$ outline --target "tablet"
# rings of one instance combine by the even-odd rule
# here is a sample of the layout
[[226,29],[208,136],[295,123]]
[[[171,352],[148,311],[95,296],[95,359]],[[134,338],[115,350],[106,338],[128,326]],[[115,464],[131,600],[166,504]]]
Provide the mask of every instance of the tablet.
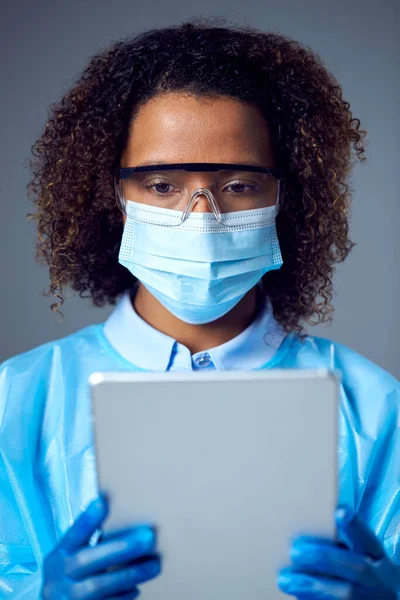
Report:
[[335,536],[334,512],[337,502],[337,445],[339,378],[337,373],[323,370],[273,370],[268,371],[163,373],[143,372],[95,373],[90,377],[98,480],[99,488],[110,494],[110,514],[103,529],[123,528],[143,521],[157,524],[159,545],[163,558],[163,571],[157,578],[141,585],[141,597],[145,600],[274,600],[288,598],[277,588],[277,571],[290,563],[288,552],[293,537],[300,534]]

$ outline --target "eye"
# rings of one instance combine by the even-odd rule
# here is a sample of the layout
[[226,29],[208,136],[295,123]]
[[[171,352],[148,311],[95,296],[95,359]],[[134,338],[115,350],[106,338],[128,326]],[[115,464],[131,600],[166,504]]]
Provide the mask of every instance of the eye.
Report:
[[144,186],[149,190],[153,190],[156,194],[162,195],[165,195],[171,192],[171,188],[173,188],[172,184],[165,182],[159,181],[161,182],[153,182],[152,184]]
[[234,182],[230,184],[224,189],[229,188],[233,188],[233,189],[231,193],[237,194],[241,194],[245,192],[245,188],[250,188],[250,190],[255,190],[256,186],[247,184],[240,182]]

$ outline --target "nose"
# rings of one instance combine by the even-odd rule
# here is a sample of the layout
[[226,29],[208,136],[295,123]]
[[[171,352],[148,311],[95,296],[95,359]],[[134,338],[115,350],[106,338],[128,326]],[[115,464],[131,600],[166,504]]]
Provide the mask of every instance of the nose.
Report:
[[197,195],[192,211],[192,212],[213,213],[212,208],[209,203],[209,201],[207,197],[204,193],[201,193]]

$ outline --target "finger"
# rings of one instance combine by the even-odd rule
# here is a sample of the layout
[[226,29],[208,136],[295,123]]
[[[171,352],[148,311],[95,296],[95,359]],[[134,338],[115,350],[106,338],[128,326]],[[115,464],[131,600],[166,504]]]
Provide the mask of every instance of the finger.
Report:
[[325,538],[316,536],[301,535],[293,539],[292,545],[295,546],[305,544],[317,544],[323,546],[332,547],[336,547],[337,543],[334,539],[330,538]]
[[122,528],[118,529],[114,529],[102,532],[98,542],[106,541],[129,534],[131,531],[137,527],[148,527],[153,530],[156,535],[157,533],[157,528],[155,524],[150,522],[137,522],[139,523],[134,523],[127,527]]
[[369,530],[356,514],[352,514],[348,507],[338,507],[335,515],[337,524],[339,537],[347,544],[349,548],[358,553],[364,554],[373,559],[379,559],[386,555],[384,550],[376,535]]
[[107,600],[133,600],[137,598],[140,594],[140,590],[137,588],[133,588],[130,592],[126,593],[122,593],[108,598]]
[[136,559],[154,552],[156,544],[156,538],[153,530],[147,527],[138,527],[131,530],[126,534],[100,543],[93,547],[83,548],[76,553],[67,557],[65,563],[65,574],[71,578],[78,580],[102,571],[105,569],[124,563],[130,562]]
[[76,520],[64,536],[59,544],[59,548],[63,550],[68,554],[73,552],[85,545],[87,545],[92,535],[101,525],[107,516],[109,509],[108,502],[105,496],[101,495],[91,502],[87,508]]
[[292,547],[290,554],[295,568],[314,574],[319,574],[334,577],[360,585],[371,587],[378,584],[373,570],[367,560],[361,555],[349,550],[338,547],[320,544],[319,543],[295,543]]
[[278,580],[278,587],[282,592],[296,596],[300,599],[315,600],[353,600],[352,592],[353,586],[349,582],[335,580],[327,578],[300,573],[288,568],[283,570],[279,573]]
[[101,574],[88,578],[73,585],[73,597],[82,598],[86,600],[94,600],[108,598],[113,595],[117,595],[121,593],[135,593],[136,586],[156,577],[161,571],[160,560],[153,560],[139,565],[131,565],[119,570],[108,573]]

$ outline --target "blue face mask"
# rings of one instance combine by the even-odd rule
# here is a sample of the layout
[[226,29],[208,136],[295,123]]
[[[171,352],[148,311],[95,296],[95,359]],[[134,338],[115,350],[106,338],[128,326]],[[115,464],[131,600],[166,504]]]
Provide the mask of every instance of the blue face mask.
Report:
[[276,228],[276,207],[271,206],[254,210],[245,210],[222,214],[223,223],[218,222],[212,213],[192,212],[184,223],[176,227],[170,227],[177,219],[178,211],[126,201],[126,220],[119,255],[119,262],[129,270],[148,290],[158,300],[174,315],[183,321],[193,324],[204,324],[215,320],[229,312],[260,279],[268,271],[280,268],[283,263]]

